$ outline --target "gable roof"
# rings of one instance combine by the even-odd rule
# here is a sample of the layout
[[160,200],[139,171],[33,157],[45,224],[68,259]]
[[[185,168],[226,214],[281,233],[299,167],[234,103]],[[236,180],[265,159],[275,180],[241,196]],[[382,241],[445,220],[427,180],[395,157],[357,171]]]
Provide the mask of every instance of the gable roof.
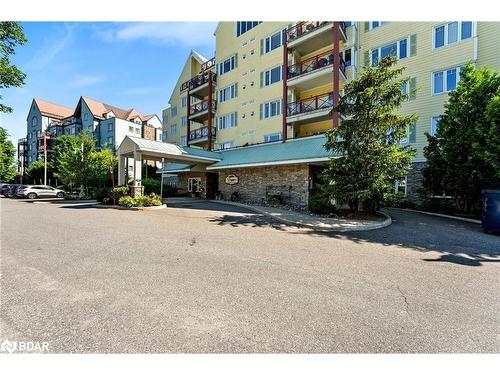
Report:
[[33,98],[34,101],[40,111],[42,115],[54,118],[60,119],[68,117],[73,115],[74,109],[61,105],[57,104],[38,98]]
[[95,118],[104,119],[104,114],[109,112],[113,112],[116,117],[123,120],[130,121],[138,117],[141,121],[146,121],[155,116],[155,114],[144,116],[138,111],[134,108],[125,110],[96,100],[91,98],[82,96],[81,99],[85,102]]
[[181,82],[181,78],[183,74],[183,72],[187,69],[189,69],[189,74],[190,78],[193,77],[199,73],[200,72],[192,72],[191,65],[191,59],[195,59],[200,65],[209,60],[203,56],[198,52],[192,49],[188,55],[180,73],[177,81],[173,89],[169,99],[169,104],[172,100],[172,98],[177,91],[177,86],[180,86],[184,81]]

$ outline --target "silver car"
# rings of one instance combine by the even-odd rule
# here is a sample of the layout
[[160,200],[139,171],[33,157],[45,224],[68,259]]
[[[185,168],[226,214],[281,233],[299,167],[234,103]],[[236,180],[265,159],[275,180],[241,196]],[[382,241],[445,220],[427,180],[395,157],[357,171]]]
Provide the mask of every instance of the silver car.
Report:
[[51,198],[55,197],[59,198],[63,198],[65,194],[64,190],[57,189],[49,186],[41,185],[24,185],[18,189],[16,196],[26,198],[32,199],[39,198]]

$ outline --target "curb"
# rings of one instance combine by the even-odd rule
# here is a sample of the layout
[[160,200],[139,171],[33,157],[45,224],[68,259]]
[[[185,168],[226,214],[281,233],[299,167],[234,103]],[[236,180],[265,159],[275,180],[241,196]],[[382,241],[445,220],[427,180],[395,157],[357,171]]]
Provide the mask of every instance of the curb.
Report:
[[108,205],[98,204],[93,207],[99,208],[112,209],[124,210],[135,211],[147,211],[163,209],[167,208],[167,204],[163,204],[159,206],[141,207],[130,207],[130,208],[117,205]]
[[256,207],[236,202],[225,201],[217,200],[208,200],[209,202],[226,204],[235,206],[245,208],[273,219],[284,224],[311,229],[323,231],[349,232],[354,231],[365,231],[383,228],[388,226],[392,224],[392,219],[387,213],[380,211],[376,211],[385,217],[385,220],[371,224],[369,226],[354,228],[326,228],[323,226],[302,223],[287,219],[282,218],[271,214],[263,210]]
[[410,209],[396,208],[390,208],[390,209],[406,211],[424,214],[434,216],[462,221],[477,224],[481,224],[481,220],[466,218],[454,216],[443,214],[423,211]]

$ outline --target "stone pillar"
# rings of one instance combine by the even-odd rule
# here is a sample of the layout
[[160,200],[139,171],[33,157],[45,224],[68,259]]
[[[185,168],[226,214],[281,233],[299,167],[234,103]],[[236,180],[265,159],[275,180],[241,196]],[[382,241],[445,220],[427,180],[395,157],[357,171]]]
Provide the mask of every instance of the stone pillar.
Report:
[[134,151],[134,159],[133,165],[134,181],[132,186],[131,187],[131,191],[133,198],[143,195],[144,191],[144,188],[141,183],[142,177],[142,153],[140,152]]
[[124,185],[125,183],[125,177],[127,172],[125,170],[125,158],[121,155],[119,155],[118,160],[118,185]]

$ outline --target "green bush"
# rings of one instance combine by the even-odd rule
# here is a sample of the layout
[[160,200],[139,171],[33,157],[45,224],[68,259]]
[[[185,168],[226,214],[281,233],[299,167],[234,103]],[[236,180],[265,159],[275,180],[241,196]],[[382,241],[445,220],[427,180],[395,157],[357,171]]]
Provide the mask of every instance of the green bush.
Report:
[[160,206],[162,203],[160,197],[156,195],[150,195],[148,196],[144,195],[136,198],[129,196],[125,196],[120,198],[118,202],[119,205],[129,208],[134,207],[145,207]]
[[313,213],[318,214],[329,214],[333,211],[333,207],[327,195],[323,193],[316,193],[309,198],[308,206],[310,211]]
[[142,185],[143,187],[144,185],[144,194],[147,195],[154,193],[155,194],[160,194],[161,185],[160,181],[152,178],[146,178],[141,181]]
[[103,203],[110,198],[111,188],[107,188],[105,187],[103,188],[95,188],[92,193],[92,198],[102,203]]
[[128,186],[119,186],[114,188],[113,188],[110,193],[110,198],[112,198],[115,202],[120,200],[120,199],[128,194],[129,190]]
[[130,208],[135,206],[135,199],[130,196],[123,196],[119,198],[118,204],[125,207]]
[[164,185],[163,190],[163,196],[167,197],[171,197],[176,195],[178,191],[178,188],[174,186],[170,185]]

